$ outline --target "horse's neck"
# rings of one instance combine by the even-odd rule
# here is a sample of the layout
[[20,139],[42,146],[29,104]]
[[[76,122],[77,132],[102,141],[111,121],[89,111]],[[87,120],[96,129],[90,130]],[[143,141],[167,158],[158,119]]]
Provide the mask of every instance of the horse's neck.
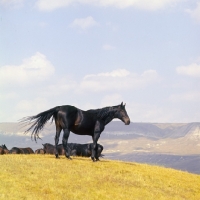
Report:
[[[105,122],[103,123],[106,125],[110,122],[116,117],[114,117],[115,109],[112,107],[106,107],[102,109],[93,110],[95,111],[92,110],[92,112],[96,112],[97,116],[97,119],[99,119]],[[91,110],[90,111],[91,113]]]
[[104,121],[105,122],[105,126],[106,125],[112,121],[115,117],[114,116],[114,112],[112,110],[111,113],[109,113],[107,117],[106,117]]
[[107,117],[105,120],[105,125],[106,125],[111,122],[114,118],[115,117],[111,118]]

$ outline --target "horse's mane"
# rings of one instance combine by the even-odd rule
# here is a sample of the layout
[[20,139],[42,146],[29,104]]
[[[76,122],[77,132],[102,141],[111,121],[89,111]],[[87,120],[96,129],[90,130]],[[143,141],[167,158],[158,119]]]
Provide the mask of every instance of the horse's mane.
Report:
[[99,109],[91,109],[86,111],[94,114],[96,114],[98,119],[104,120],[108,117],[109,117],[113,116],[116,110],[116,107],[118,106],[115,106],[111,107],[106,107]]

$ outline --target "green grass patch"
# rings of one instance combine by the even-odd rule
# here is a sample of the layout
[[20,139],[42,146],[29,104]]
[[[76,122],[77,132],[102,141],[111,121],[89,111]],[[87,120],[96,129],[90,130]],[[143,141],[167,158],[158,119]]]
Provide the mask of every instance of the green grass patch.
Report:
[[0,199],[22,199],[26,200],[33,199],[41,200],[45,199],[60,200],[72,200],[119,199],[128,200],[145,199],[180,200],[200,200],[200,176],[194,174],[161,167],[135,163],[115,161],[107,160],[103,159],[99,162],[93,162],[88,158],[84,158],[74,157],[73,160],[68,160],[63,156],[59,159],[55,159],[54,155],[0,155]]

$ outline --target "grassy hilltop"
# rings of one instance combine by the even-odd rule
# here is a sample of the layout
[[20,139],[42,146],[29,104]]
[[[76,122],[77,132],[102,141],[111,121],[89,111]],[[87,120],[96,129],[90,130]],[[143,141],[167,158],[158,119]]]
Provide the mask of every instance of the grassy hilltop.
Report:
[[118,199],[129,200],[134,199],[150,199],[154,200],[161,199],[172,200],[170,199],[196,200],[200,199],[200,176],[181,171],[143,164],[104,160],[94,163],[88,158],[80,158],[76,157],[72,160],[68,160],[63,156],[59,159],[55,159],[53,155],[0,155],[0,199],[16,200],[17,199],[33,199],[72,200],[80,200],[85,199],[89,200],[102,199],[104,200],[109,199],[113,200]]

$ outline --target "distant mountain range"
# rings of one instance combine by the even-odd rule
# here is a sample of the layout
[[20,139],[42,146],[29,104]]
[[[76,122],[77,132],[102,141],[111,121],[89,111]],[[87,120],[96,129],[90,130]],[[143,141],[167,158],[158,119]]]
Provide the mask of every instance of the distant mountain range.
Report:
[[[165,166],[200,174],[200,122],[190,123],[130,123],[130,125],[126,126],[120,121],[113,121],[107,125],[98,142],[104,146],[103,154],[105,155],[105,158],[122,160],[153,164]],[[54,124],[47,124],[40,134],[42,140],[38,140],[37,143],[31,140],[30,133],[26,135],[24,133],[27,127],[23,127],[17,123],[0,123],[0,144],[6,144],[8,148],[12,148],[13,146],[24,147],[30,146],[35,150],[38,148],[42,148],[42,143],[50,143],[54,144],[55,130]],[[90,136],[80,136],[70,133],[69,142],[84,143],[93,142]],[[62,135],[61,133],[60,144],[62,140]]]

